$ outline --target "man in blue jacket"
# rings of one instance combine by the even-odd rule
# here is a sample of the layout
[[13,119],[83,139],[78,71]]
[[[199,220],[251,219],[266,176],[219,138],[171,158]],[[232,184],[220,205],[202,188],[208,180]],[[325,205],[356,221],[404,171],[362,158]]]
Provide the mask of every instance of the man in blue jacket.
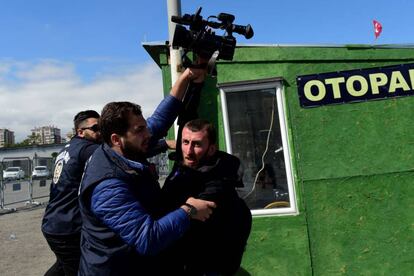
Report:
[[86,110],[78,113],[74,118],[74,127],[76,131],[76,135],[64,147],[56,158],[53,178],[50,189],[50,195],[49,202],[46,208],[42,223],[42,231],[51,249],[56,256],[56,261],[45,274],[46,276],[61,275],[77,275],[80,257],[80,252],[81,218],[78,203],[78,191],[85,164],[88,159],[99,145],[100,139],[100,134],[98,124],[99,115],[96,111],[90,110]]
[[188,198],[179,208],[163,216],[160,189],[155,171],[144,157],[152,141],[164,136],[176,117],[181,107],[181,100],[190,81],[199,82],[204,80],[205,70],[192,68],[185,71],[173,87],[170,96],[163,100],[152,116],[146,122],[139,106],[128,102],[115,102],[107,104],[102,111],[100,123],[104,144],[95,151],[85,169],[79,196],[81,213],[83,221],[81,243],[82,253],[78,275],[159,275],[162,265],[153,257],[178,240],[189,227],[190,219],[205,221],[210,215],[215,206],[213,202],[192,198]]

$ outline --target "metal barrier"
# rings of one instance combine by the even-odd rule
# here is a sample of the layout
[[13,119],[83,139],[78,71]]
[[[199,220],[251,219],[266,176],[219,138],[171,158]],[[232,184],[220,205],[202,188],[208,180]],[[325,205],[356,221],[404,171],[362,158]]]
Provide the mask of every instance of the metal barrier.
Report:
[[[49,171],[52,165],[52,158],[40,158],[36,156],[32,160],[28,157],[23,157],[3,158],[0,164],[1,173],[0,184],[0,209],[8,209],[18,207],[22,205],[36,205],[41,204],[35,200],[49,197],[49,193],[51,181],[51,177],[49,174],[47,177],[36,179],[32,179],[32,171],[35,166],[42,165],[47,167]],[[19,167],[24,173],[24,177],[8,178],[4,178],[4,171],[11,167]]]
[[[20,204],[28,205],[31,204],[36,205],[40,204],[37,200],[44,198],[48,200],[52,179],[50,174],[47,178],[35,179],[32,178],[32,171],[34,167],[39,165],[46,166],[52,173],[53,162],[53,158],[39,157],[35,155],[33,159],[26,157],[3,158],[0,164],[1,173],[0,174],[0,208],[2,209],[13,208]],[[163,153],[151,158],[150,161],[156,164],[156,169],[161,179],[165,179],[168,174],[168,158],[166,153]],[[13,179],[7,180],[3,178],[3,171],[10,167],[21,167],[25,174],[24,179]]]
[[156,166],[157,174],[158,174],[160,178],[167,177],[169,173],[168,156],[168,154],[166,153],[161,153],[157,155],[148,159],[148,160],[150,163],[154,163]]

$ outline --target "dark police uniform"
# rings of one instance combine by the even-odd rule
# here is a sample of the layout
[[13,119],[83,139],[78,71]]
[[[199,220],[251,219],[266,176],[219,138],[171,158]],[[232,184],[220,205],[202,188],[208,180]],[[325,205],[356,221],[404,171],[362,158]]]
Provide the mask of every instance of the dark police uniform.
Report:
[[75,136],[71,140],[61,151],[57,157],[55,162],[53,178],[50,190],[50,197],[49,202],[46,208],[42,223],[42,231],[50,247],[57,257],[57,261],[45,275],[62,275],[62,270],[67,275],[77,275],[80,256],[80,233],[82,224],[78,201],[78,191],[84,168],[86,162],[99,145],[87,139]]

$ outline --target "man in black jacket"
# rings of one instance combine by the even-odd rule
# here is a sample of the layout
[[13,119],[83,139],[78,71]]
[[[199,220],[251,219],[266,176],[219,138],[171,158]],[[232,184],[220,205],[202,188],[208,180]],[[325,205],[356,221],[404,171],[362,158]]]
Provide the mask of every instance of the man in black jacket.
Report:
[[197,119],[186,123],[182,131],[181,143],[182,155],[176,162],[172,171],[163,185],[164,201],[169,210],[177,209],[189,196],[216,202],[217,207],[208,221],[204,222],[193,221],[190,229],[181,242],[177,244],[175,250],[181,251],[182,254],[173,253],[168,255],[171,265],[180,270],[182,265],[187,275],[232,275],[238,270],[247,240],[250,233],[252,220],[250,211],[243,200],[239,197],[235,188],[243,186],[239,172],[240,160],[236,157],[217,150],[215,129],[212,124],[205,120]]

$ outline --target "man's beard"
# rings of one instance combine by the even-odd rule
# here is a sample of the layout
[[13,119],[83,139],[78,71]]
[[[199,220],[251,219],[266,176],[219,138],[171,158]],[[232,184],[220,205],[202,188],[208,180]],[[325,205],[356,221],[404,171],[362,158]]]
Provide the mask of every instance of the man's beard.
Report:
[[91,141],[95,143],[100,144],[103,142],[102,137],[103,136],[97,136],[99,137],[95,138],[96,137],[88,134],[85,134],[84,138],[87,140]]
[[135,161],[139,161],[140,160],[145,159],[145,152],[141,149],[138,148],[131,143],[127,141],[121,145],[121,149],[124,156],[125,157],[128,159]]

